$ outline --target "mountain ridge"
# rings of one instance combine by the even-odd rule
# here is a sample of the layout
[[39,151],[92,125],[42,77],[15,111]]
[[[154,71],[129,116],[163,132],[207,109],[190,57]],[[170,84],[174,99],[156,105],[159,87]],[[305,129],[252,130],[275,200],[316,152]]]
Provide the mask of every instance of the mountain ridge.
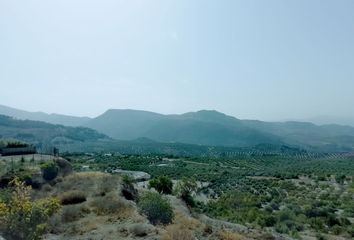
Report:
[[[157,142],[174,143],[179,143],[202,145],[240,147],[248,147],[260,144],[269,144],[298,146],[305,149],[315,150],[320,149],[329,149],[332,151],[350,151],[354,149],[354,128],[349,126],[344,126],[335,124],[325,125],[318,125],[308,122],[286,121],[288,122],[268,122],[256,120],[242,120],[214,110],[202,110],[194,112],[189,112],[181,114],[162,114],[148,111],[128,109],[109,109],[102,114],[94,118],[78,118],[70,116],[60,115],[60,119],[50,118],[52,122],[59,121],[63,126],[65,122],[80,124],[79,126],[90,128],[106,135],[114,139],[121,140],[149,139]],[[47,117],[41,121],[49,122]],[[19,115],[30,118],[30,115]],[[32,118],[38,118],[37,114]]]
[[9,116],[18,119],[23,120],[27,120],[40,121],[47,122],[53,124],[59,124],[67,126],[82,126],[85,122],[90,120],[92,118],[86,117],[79,117],[67,115],[53,113],[49,114],[44,112],[39,111],[33,112],[28,111],[10,107],[3,105],[0,104],[0,114],[3,115]]

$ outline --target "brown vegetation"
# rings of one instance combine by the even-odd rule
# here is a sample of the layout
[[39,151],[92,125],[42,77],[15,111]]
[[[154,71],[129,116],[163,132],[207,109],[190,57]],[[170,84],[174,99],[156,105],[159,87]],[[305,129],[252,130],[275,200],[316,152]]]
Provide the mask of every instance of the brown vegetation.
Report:
[[84,192],[76,190],[70,190],[72,191],[68,191],[61,194],[59,198],[62,205],[71,205],[81,203],[86,201],[86,196]]

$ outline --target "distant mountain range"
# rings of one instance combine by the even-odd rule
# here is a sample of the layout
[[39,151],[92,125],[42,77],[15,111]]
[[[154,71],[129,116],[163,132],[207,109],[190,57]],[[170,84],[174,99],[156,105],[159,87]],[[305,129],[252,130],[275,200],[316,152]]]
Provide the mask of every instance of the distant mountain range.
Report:
[[35,146],[40,153],[52,153],[54,147],[58,148],[61,152],[118,152],[124,154],[162,154],[168,156],[206,156],[210,157],[223,156],[231,156],[243,154],[292,154],[297,154],[302,155],[307,153],[302,149],[281,145],[276,145],[266,144],[254,146],[247,148],[230,147],[197,145],[178,143],[164,143],[158,142],[145,138],[136,139],[132,141],[116,140],[89,128],[79,127],[71,127],[60,125],[56,125],[38,121],[24,120],[20,120],[4,115],[0,115],[0,148],[3,146],[2,141],[19,141],[29,143]]
[[6,140],[8,141],[17,140],[33,144],[43,152],[45,152],[55,146],[56,147],[60,146],[67,150],[75,151],[75,148],[81,150],[83,145],[84,146],[91,144],[95,144],[101,141],[107,142],[112,140],[105,135],[98,132],[92,129],[83,127],[71,127],[60,125],[56,125],[39,121],[25,120],[20,120],[4,115],[0,115],[0,140]]
[[108,136],[113,139],[123,140],[128,141],[138,139],[149,139],[156,142],[171,143],[178,143],[202,145],[230,147],[248,147],[261,144],[286,145],[300,147],[308,150],[321,151],[354,151],[354,128],[349,126],[344,126],[332,124],[319,126],[311,123],[291,121],[287,122],[266,122],[254,120],[241,120],[216,111],[209,111],[205,110],[177,115],[166,115],[145,111],[112,109],[95,118],[77,117],[53,114],[37,113],[33,113],[3,106],[0,106],[0,114],[11,116],[20,119],[38,120],[50,123],[71,126],[80,126],[93,129]]
[[86,117],[77,117],[58,114],[49,114],[42,112],[31,112],[14,108],[8,107],[9,106],[0,105],[0,114],[23,120],[26,120],[41,121],[53,124],[59,124],[67,126],[82,126],[87,122],[91,120],[90,118]]

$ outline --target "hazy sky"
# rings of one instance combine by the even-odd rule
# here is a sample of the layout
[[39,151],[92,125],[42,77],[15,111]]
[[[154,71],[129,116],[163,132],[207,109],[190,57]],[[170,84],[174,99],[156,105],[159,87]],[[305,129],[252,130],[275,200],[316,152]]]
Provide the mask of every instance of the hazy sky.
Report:
[[66,114],[95,116],[110,108],[126,108],[150,110],[165,113],[178,113],[203,109],[215,109],[240,118],[254,118],[268,120],[295,118],[299,119],[321,115],[354,116],[354,0],[242,0],[89,0],[0,0],[0,104],[35,111],[53,112]]

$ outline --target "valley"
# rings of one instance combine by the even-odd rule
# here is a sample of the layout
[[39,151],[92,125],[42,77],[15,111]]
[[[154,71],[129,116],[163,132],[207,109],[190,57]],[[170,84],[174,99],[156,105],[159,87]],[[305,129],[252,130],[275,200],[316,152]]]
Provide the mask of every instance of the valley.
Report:
[[[275,239],[279,240],[298,239],[350,239],[354,237],[354,157],[351,140],[354,131],[351,127],[332,125],[319,126],[309,123],[290,122],[274,123],[241,120],[213,111],[203,111],[181,115],[165,116],[147,112],[114,110],[108,112],[113,118],[101,122],[101,126],[112,128],[112,132],[96,126],[75,127],[30,120],[22,120],[0,115],[0,152],[10,156],[0,156],[0,206],[8,206],[11,189],[31,187],[32,191],[30,198],[32,205],[49,198],[60,202],[52,216],[48,216],[41,237],[51,240],[68,239],[160,239],[165,240],[220,239],[224,240],[255,239]],[[0,222],[0,237],[2,231],[6,240],[13,240],[15,235]],[[152,217],[148,209],[162,206],[161,215]],[[3,208],[0,212],[5,220],[12,215]],[[115,130],[124,135],[114,135]],[[26,150],[34,152],[26,156]],[[165,190],[159,190],[160,183]],[[187,228],[187,233],[181,230]]]

